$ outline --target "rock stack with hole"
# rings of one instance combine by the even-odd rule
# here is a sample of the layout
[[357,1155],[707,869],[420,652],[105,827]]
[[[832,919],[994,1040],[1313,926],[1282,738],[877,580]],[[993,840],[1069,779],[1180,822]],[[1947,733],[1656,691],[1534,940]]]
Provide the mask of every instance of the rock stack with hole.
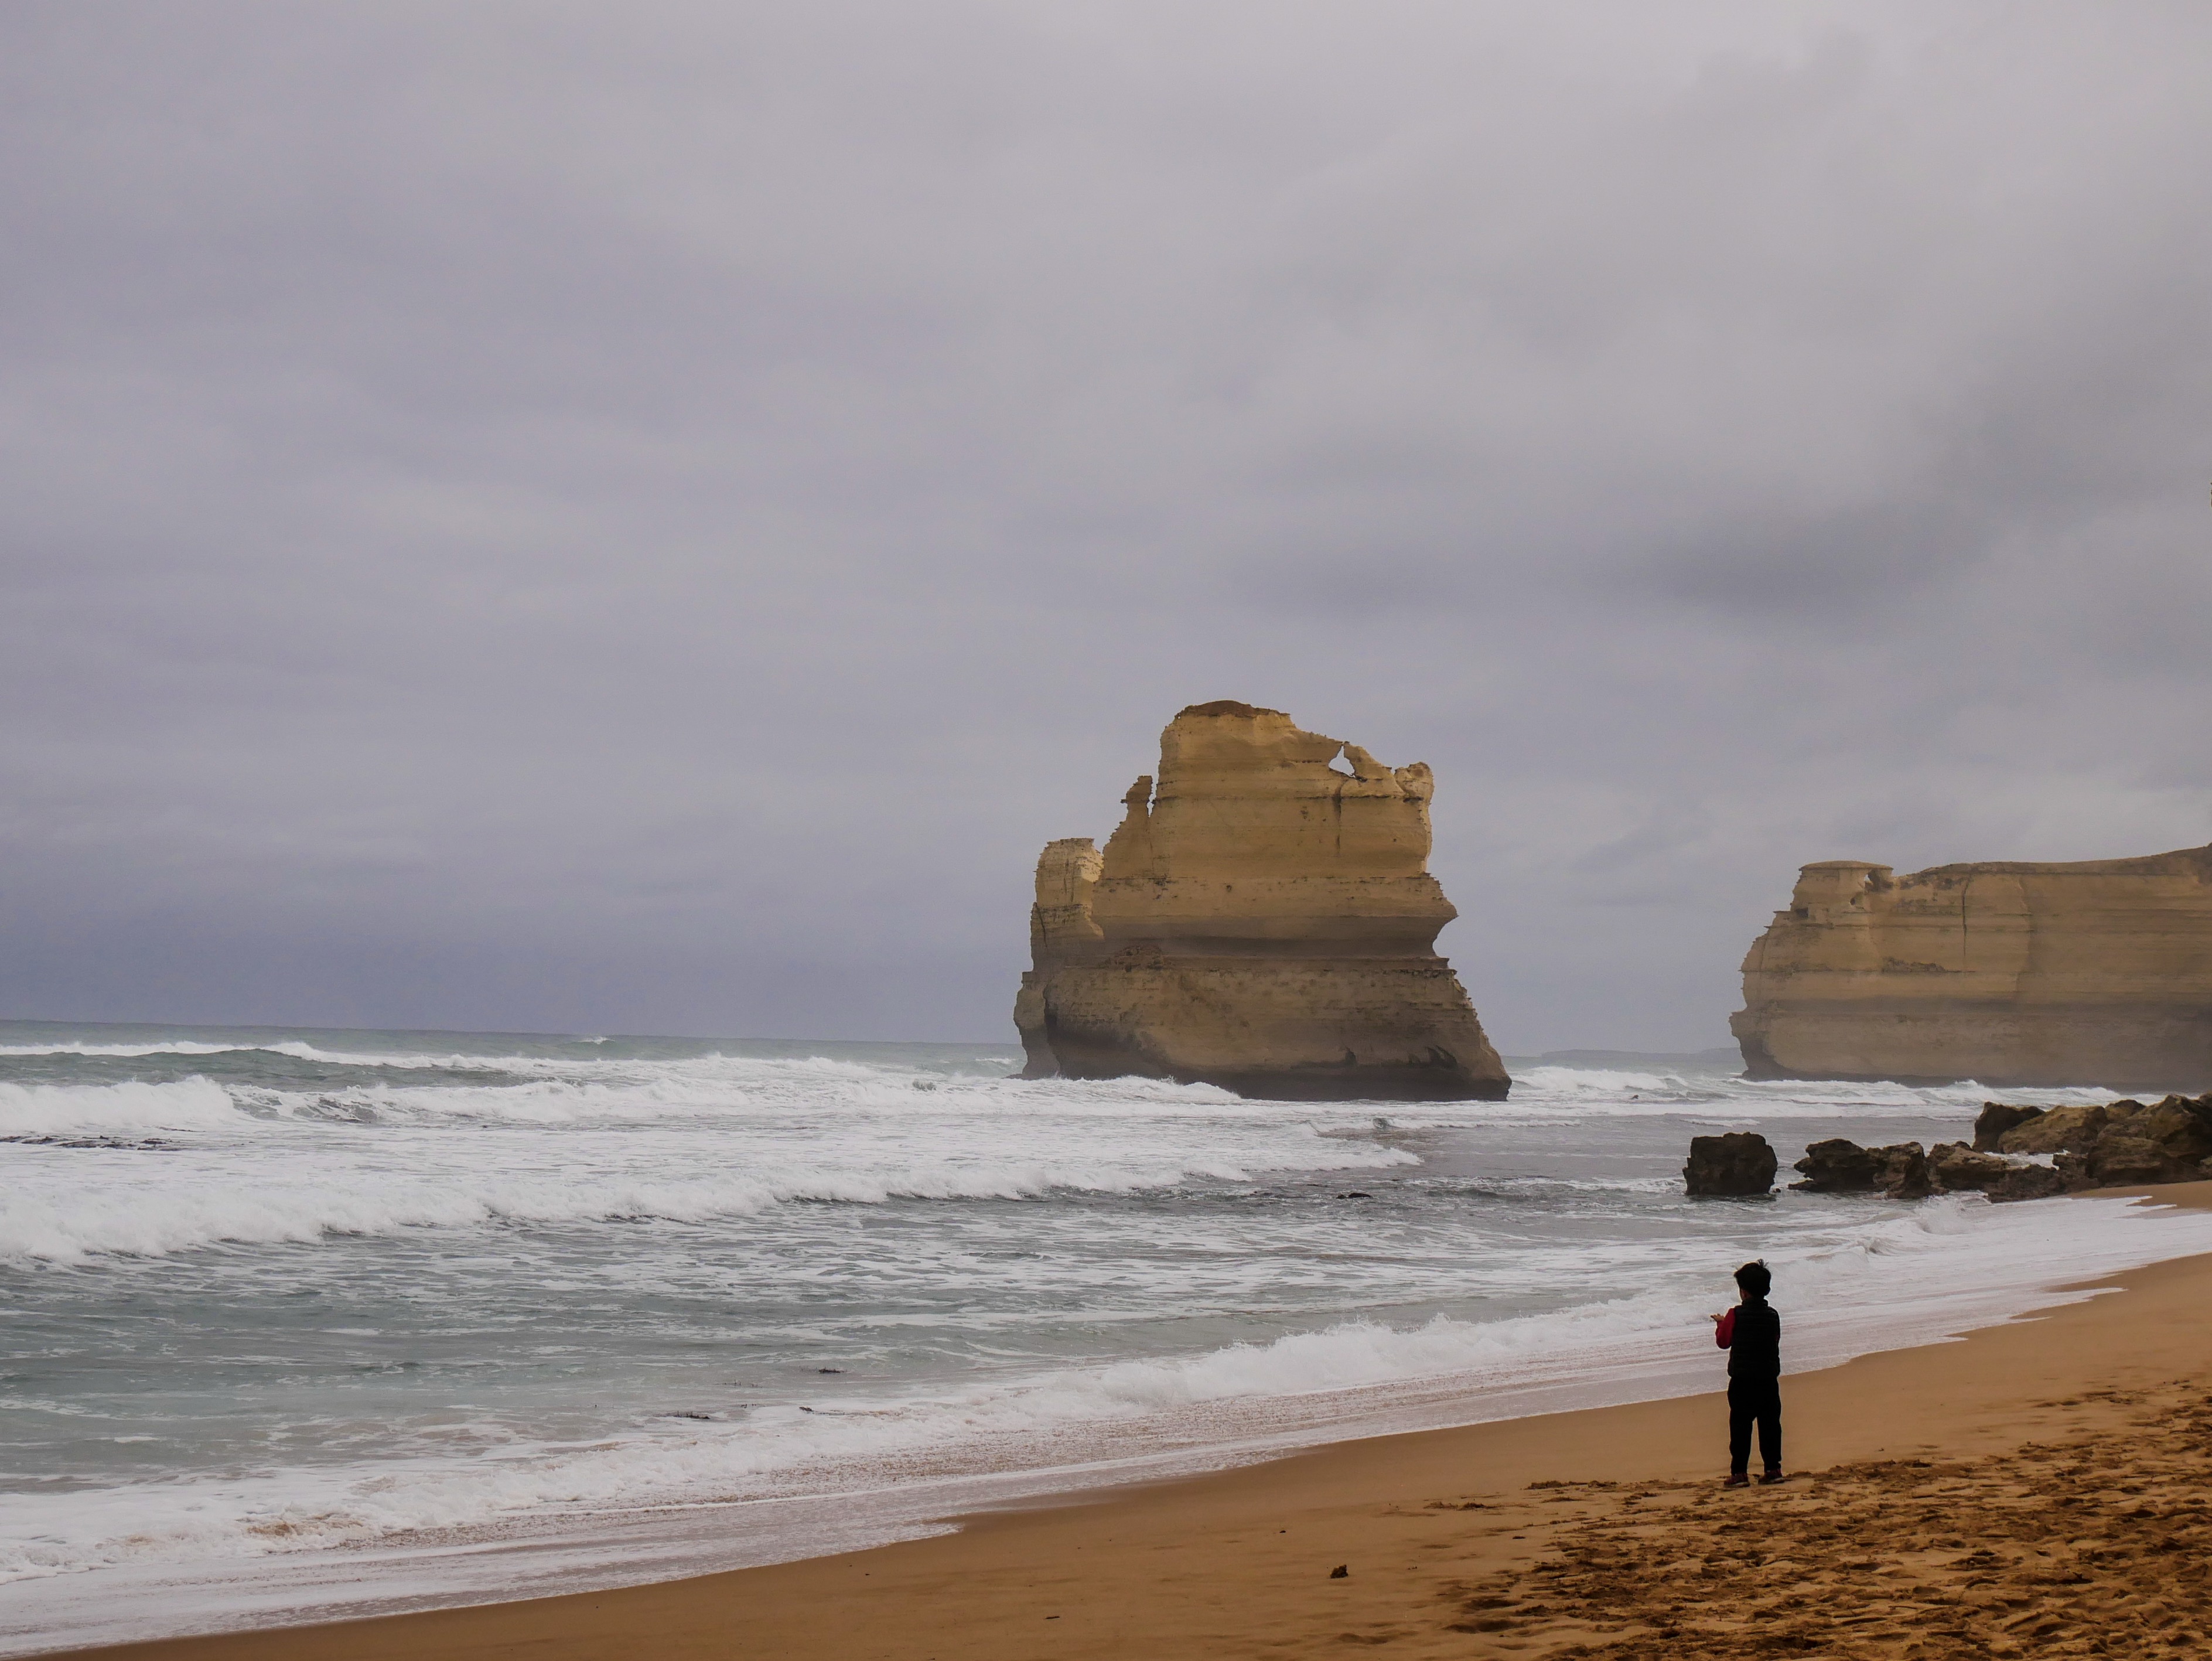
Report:
[[1024,1076],[1149,1076],[1217,1085],[1249,1097],[1283,1099],[1504,1099],[1510,1082],[1451,965],[1434,950],[1437,933],[1457,914],[1427,868],[1433,777],[1424,764],[1389,769],[1358,745],[1302,730],[1283,712],[1221,701],[1184,709],[1162,733],[1158,775],[1139,778],[1124,797],[1124,818],[1102,851],[1087,837],[1049,843],[1038,863],[1031,931],[1034,969],[1024,977],[1014,1013],[1029,1059]]

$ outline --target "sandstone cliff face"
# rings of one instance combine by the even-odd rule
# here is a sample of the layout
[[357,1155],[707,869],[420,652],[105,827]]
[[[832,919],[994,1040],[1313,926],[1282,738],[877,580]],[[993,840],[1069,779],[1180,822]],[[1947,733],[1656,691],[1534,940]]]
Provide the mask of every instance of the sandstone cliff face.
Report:
[[1897,879],[1887,866],[1831,861],[1804,867],[1790,905],[1753,944],[1743,964],[1746,1007],[1731,1020],[1753,1078],[1889,1079],[1917,1083],[1974,1079],[1995,1085],[2101,1085],[2118,1089],[2200,1088],[2212,1081],[2212,848],[2134,859],[2061,864],[1994,863],[1943,866]]
[[1015,1012],[1033,1076],[1104,1077],[1139,1074],[1213,1083],[1251,1097],[1298,1099],[1504,1098],[1510,1080],[1434,937],[1457,914],[1426,869],[1432,780],[1425,765],[1389,770],[1358,746],[1299,730],[1286,715],[1227,701],[1185,709],[1164,732],[1158,781],[1141,776],[1125,796],[1125,816],[1102,852],[1087,838],[1052,842],[1039,860],[1031,929],[1034,970],[1024,977]]

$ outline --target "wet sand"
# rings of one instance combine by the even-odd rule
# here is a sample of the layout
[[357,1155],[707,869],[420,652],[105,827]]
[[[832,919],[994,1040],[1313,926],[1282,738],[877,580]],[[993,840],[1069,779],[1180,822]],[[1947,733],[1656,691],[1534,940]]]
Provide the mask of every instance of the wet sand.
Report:
[[[624,1590],[353,1622],[78,1652],[128,1661],[608,1661],[802,1657],[829,1661],[1048,1661],[1053,1658],[1222,1658],[1338,1655],[1373,1648],[1407,1657],[1842,1658],[2212,1654],[2212,1256],[2168,1262],[2095,1284],[2126,1289],[1944,1344],[1872,1355],[1784,1380],[1787,1484],[1724,1491],[1725,1413],[1719,1394],[1329,1445],[1262,1465],[967,1521],[958,1533],[844,1555]],[[2212,1206],[2212,1183],[2145,1191],[2172,1203]]]

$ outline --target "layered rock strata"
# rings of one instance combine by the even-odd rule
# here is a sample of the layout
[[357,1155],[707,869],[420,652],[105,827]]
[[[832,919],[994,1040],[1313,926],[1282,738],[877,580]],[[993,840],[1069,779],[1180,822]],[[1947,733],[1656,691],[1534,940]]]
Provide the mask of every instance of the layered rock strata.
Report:
[[1140,777],[1124,797],[1125,817],[1101,851],[1086,837],[1049,843],[1038,862],[1031,930],[1034,970],[1024,976],[1014,1012],[1032,1076],[1108,1077],[1136,1074],[1214,1084],[1248,1096],[1284,1099],[1503,1099],[1510,1082],[1462,985],[1433,941],[1456,912],[1426,869],[1433,780],[1425,764],[1389,769],[1360,747],[1299,729],[1284,713],[1226,701],[1185,709],[1164,731],[1158,776]]
[[2212,1082],[2212,848],[2134,859],[2063,864],[1962,863],[1895,877],[1889,867],[1857,861],[1832,861],[1804,867],[1790,904],[1753,945],[1743,964],[1745,1007],[1731,1019],[1750,1077],[1948,1082],[1966,1079],[2009,1086],[2102,1085],[2117,1089],[2201,1089]]

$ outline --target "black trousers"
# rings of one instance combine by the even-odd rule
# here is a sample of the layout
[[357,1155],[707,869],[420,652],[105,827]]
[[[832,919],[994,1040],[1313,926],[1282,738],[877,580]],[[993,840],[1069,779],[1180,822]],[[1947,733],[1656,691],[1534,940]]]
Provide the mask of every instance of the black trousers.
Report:
[[1747,1474],[1753,1427],[1756,1421],[1763,1464],[1769,1472],[1779,1472],[1782,1467],[1781,1409],[1778,1379],[1768,1378],[1731,1379],[1729,1386],[1730,1468],[1732,1475]]

